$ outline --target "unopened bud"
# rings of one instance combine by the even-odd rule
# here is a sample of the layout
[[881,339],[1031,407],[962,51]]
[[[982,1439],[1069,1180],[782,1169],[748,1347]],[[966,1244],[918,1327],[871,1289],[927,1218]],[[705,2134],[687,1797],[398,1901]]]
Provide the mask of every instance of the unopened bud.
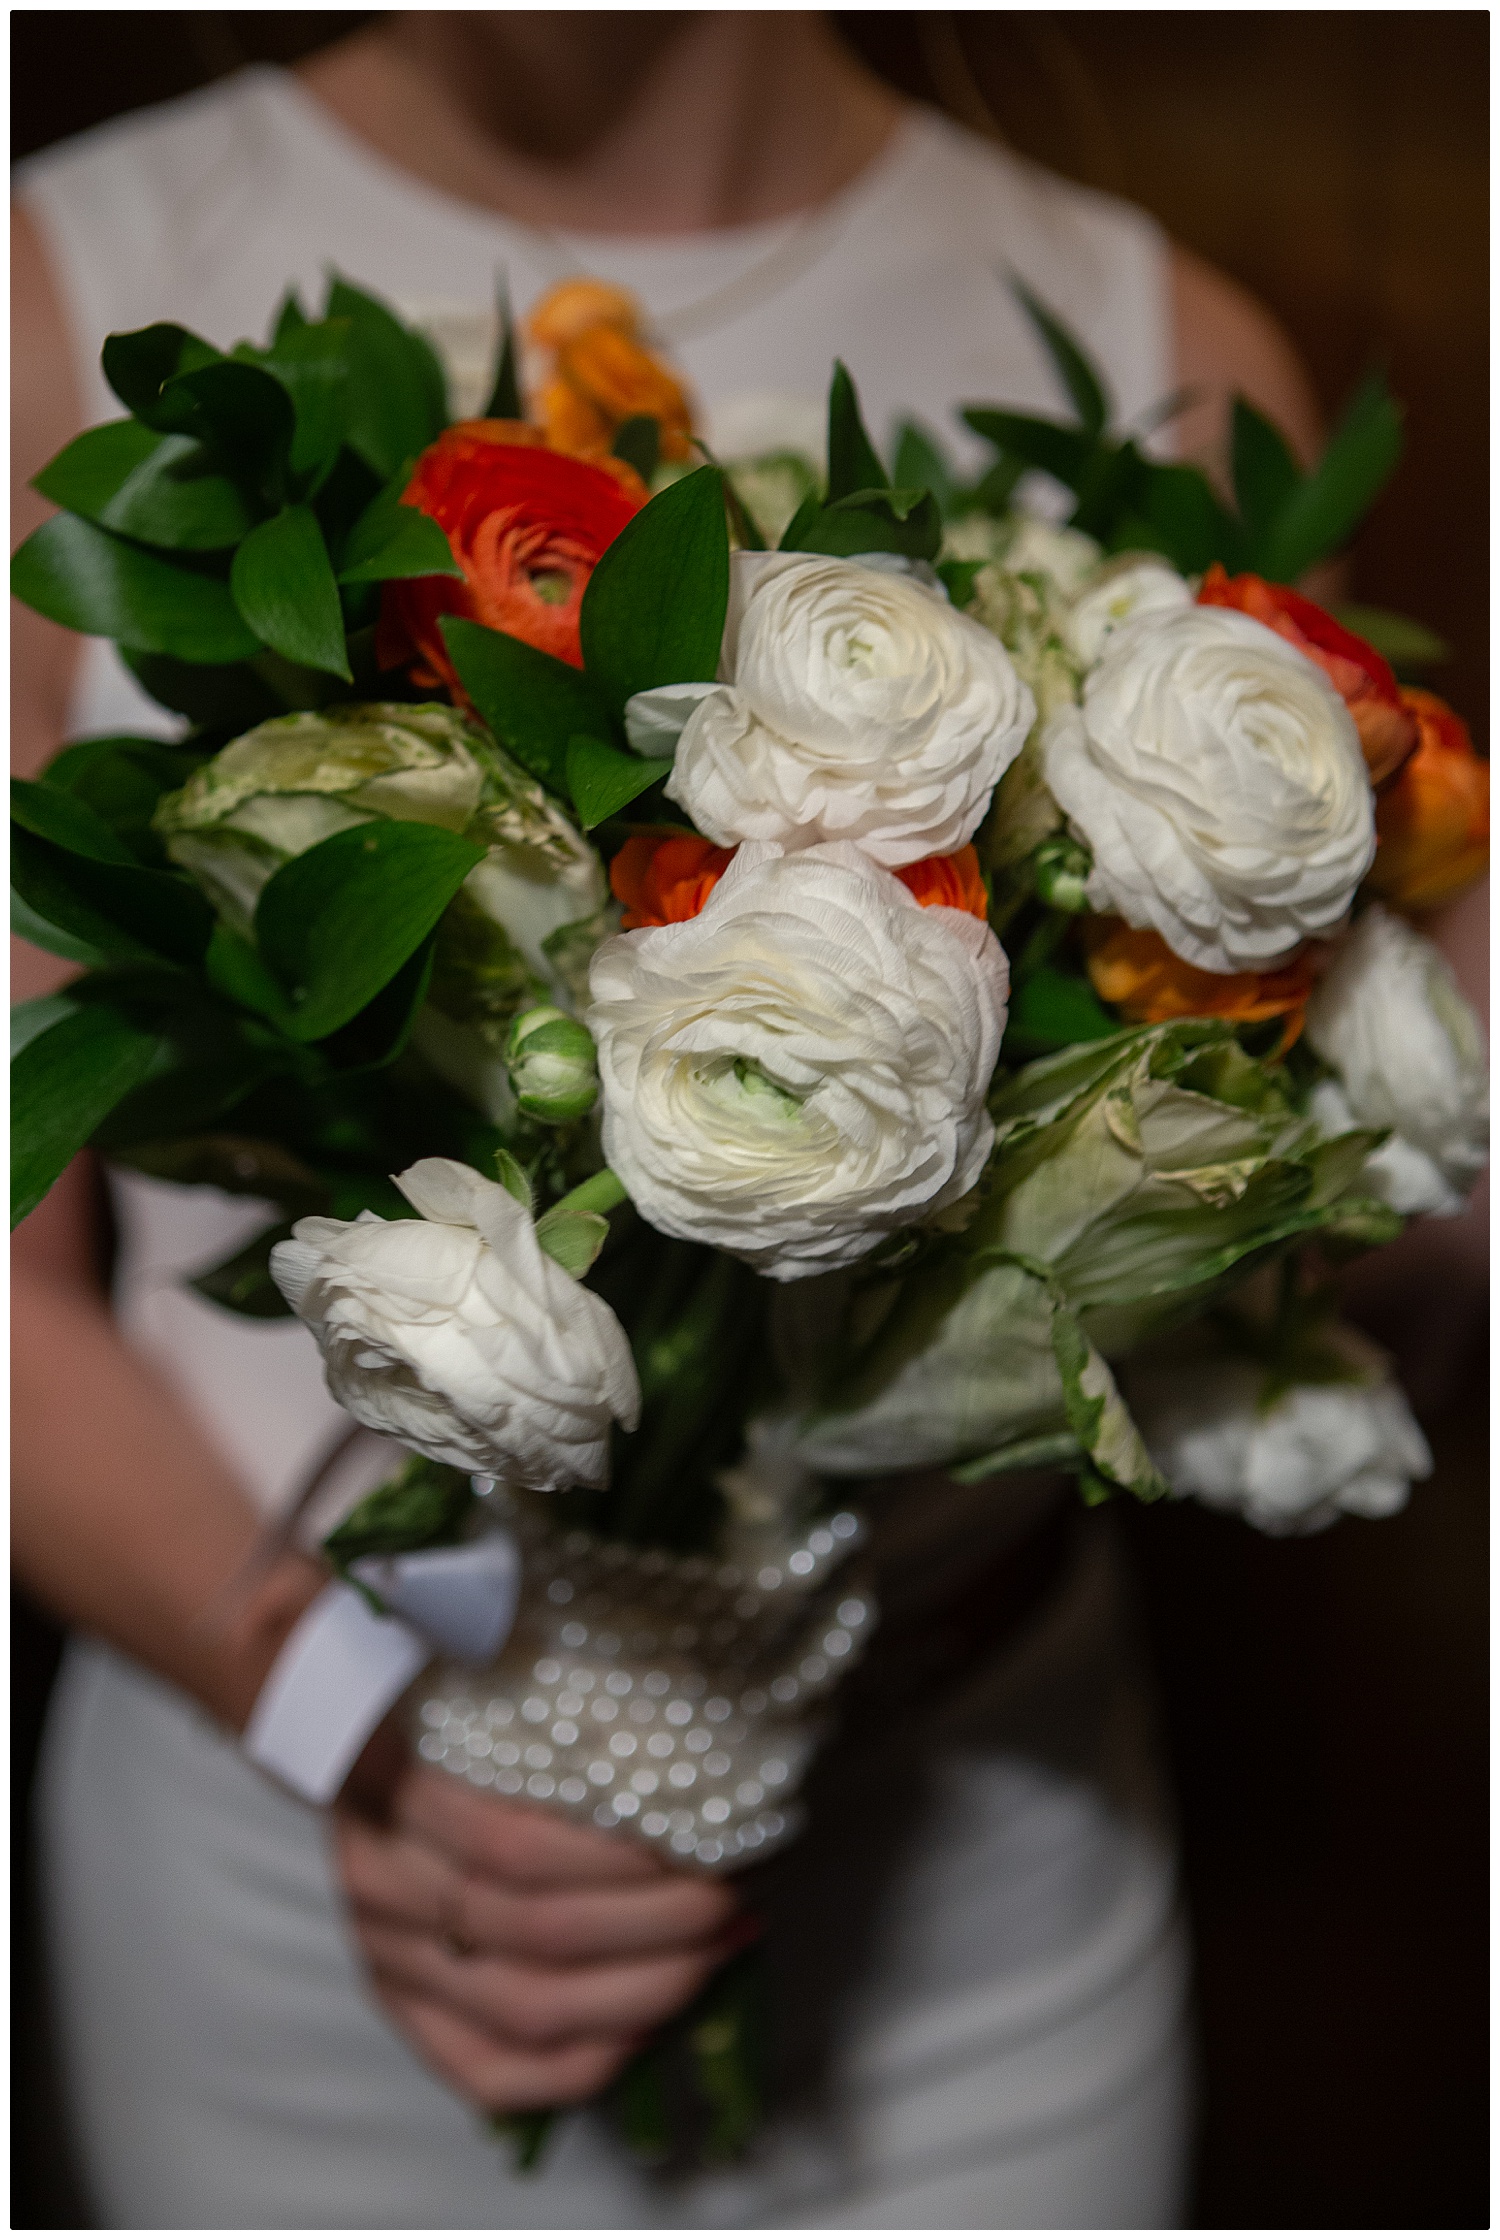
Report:
[[536,1006],[519,1014],[512,1025],[506,1048],[506,1063],[519,1110],[532,1118],[559,1125],[580,1119],[592,1109],[598,1093],[594,1043],[586,1027],[566,1013],[552,1006]]
[[1092,856],[1085,846],[1067,834],[1056,834],[1040,844],[1033,857],[1034,884],[1038,897],[1051,908],[1077,914],[1085,909],[1087,884],[1092,870]]

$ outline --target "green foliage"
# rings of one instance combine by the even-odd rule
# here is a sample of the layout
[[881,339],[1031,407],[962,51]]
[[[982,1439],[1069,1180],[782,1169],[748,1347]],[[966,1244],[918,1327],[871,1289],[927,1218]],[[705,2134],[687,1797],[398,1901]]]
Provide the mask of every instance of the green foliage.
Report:
[[836,360],[830,390],[828,410],[828,474],[826,502],[832,503],[857,493],[885,489],[888,479],[863,424],[855,386],[842,360]]
[[650,415],[636,415],[628,418],[619,426],[611,447],[612,455],[628,463],[648,485],[656,471],[660,456],[660,423]]
[[361,1557],[394,1555],[456,1542],[475,1504],[467,1473],[412,1454],[391,1479],[370,1493],[322,1543],[324,1553],[342,1575]]
[[439,628],[465,691],[494,735],[547,788],[563,799],[568,795],[566,763],[569,741],[575,736],[612,737],[615,728],[598,688],[584,672],[509,635],[461,618],[444,617]]
[[1044,963],[1017,983],[1011,995],[1003,1050],[1007,1062],[1029,1059],[1060,1048],[1113,1036],[1119,1031],[1118,1021],[1103,1008],[1086,977]]
[[177,875],[140,866],[113,830],[80,798],[47,784],[12,780],[12,883],[31,917],[30,937],[59,954],[77,956],[76,947],[59,947],[47,937],[50,928],[85,946],[89,958],[164,959],[188,966],[202,959],[212,925],[212,912],[197,890]]
[[347,441],[384,484],[390,480],[405,461],[419,455],[440,433],[448,418],[442,369],[430,346],[396,318],[384,304],[340,278],[329,287],[325,317],[349,320],[353,344],[348,358]]
[[55,621],[84,635],[112,638],[126,646],[192,663],[236,663],[256,653],[259,641],[241,617],[223,579],[177,564],[71,514],[62,513],[47,521],[22,544],[12,562],[12,590],[18,599]]
[[424,942],[467,875],[483,857],[483,848],[436,826],[382,820],[337,833],[283,865],[263,888],[254,917],[258,961],[273,983],[273,1006],[267,1014],[295,1041],[316,1042],[344,1026],[369,1004]]
[[936,501],[927,490],[865,489],[823,507],[804,523],[800,512],[783,539],[782,548],[845,557],[874,552],[891,552],[915,559],[934,560],[941,546],[942,518]]
[[252,530],[236,548],[229,585],[237,608],[258,639],[289,661],[352,681],[337,583],[317,516],[308,505],[290,506]]
[[180,748],[149,738],[121,735],[86,738],[63,748],[47,767],[42,783],[82,802],[115,836],[130,857],[153,867],[165,867],[166,857],[151,822],[162,793],[180,788],[202,758],[191,748]]
[[292,1311],[270,1275],[269,1258],[272,1250],[291,1236],[290,1224],[282,1223],[271,1226],[224,1262],[190,1279],[190,1288],[203,1298],[227,1310],[254,1320],[290,1319]]
[[35,1208],[112,1107],[143,1078],[157,1055],[157,1041],[104,1006],[75,1008],[26,1042],[11,1069],[11,1227]]
[[1009,285],[1030,318],[1068,392],[1081,428],[1088,437],[1101,437],[1109,417],[1109,402],[1100,378],[1075,341],[1020,278],[1013,274]]
[[483,417],[513,420],[524,419],[524,406],[520,388],[516,342],[506,277],[502,273],[497,276],[497,302],[500,342],[495,371]]
[[358,517],[340,554],[339,583],[348,585],[438,574],[462,579],[462,571],[440,526],[420,509],[400,503],[410,477],[405,467]]
[[1330,610],[1345,627],[1363,638],[1388,661],[1399,678],[1417,677],[1430,668],[1440,666],[1451,658],[1452,647],[1425,625],[1409,617],[1384,609],[1343,601]]
[[583,829],[589,831],[619,811],[668,774],[672,767],[671,758],[645,758],[623,751],[594,737],[574,736],[566,749],[566,774],[569,791]]
[[1002,464],[1045,472],[1075,495],[1070,524],[1097,538],[1108,550],[1157,549],[1185,573],[1198,573],[1217,561],[1233,572],[1247,569],[1276,581],[1291,582],[1344,545],[1394,469],[1401,447],[1400,414],[1379,375],[1371,375],[1358,391],[1315,468],[1304,476],[1280,432],[1241,398],[1235,404],[1232,445],[1236,510],[1226,507],[1200,468],[1150,461],[1133,438],[1108,433],[1109,399],[1096,370],[1056,318],[1029,290],[1011,283],[1049,355],[1075,410],[1072,424],[978,405],[964,410],[963,420],[1000,452]]
[[32,480],[34,487],[54,504],[98,526],[150,546],[183,551],[216,551],[232,548],[257,517],[238,484],[215,465],[212,451],[187,436],[157,433],[132,419],[87,429]]
[[729,587],[729,549],[722,474],[707,465],[677,481],[653,498],[625,527],[601,557],[583,596],[580,623],[585,668],[612,713],[618,716],[632,694],[657,685],[713,679],[717,672]]

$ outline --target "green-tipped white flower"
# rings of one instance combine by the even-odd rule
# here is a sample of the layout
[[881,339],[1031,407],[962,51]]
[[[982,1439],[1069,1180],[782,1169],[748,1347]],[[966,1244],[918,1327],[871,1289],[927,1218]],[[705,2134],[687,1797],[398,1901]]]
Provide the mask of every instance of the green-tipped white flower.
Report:
[[586,1028],[557,1007],[542,1005],[527,1010],[514,1018],[504,1054],[518,1109],[529,1116],[558,1126],[581,1119],[593,1108],[599,1087],[593,1039]]
[[342,830],[383,817],[434,824],[454,832],[465,831],[481,805],[488,742],[474,725],[450,707],[375,704],[299,712],[264,722],[230,744],[159,805],[154,822],[171,858],[191,874],[230,923],[247,932],[262,888],[281,865]]
[[495,1120],[507,1120],[513,1109],[503,1052],[512,1019],[541,1000],[572,1007],[580,1001],[593,948],[614,929],[602,864],[594,850],[534,780],[471,717],[443,704],[377,703],[297,713],[262,723],[226,748],[158,807],[156,822],[172,858],[191,874],[235,930],[249,934],[261,891],[280,866],[339,831],[382,818],[435,824],[485,843],[487,851],[441,920],[429,999],[415,1031],[418,1045],[436,1067]]

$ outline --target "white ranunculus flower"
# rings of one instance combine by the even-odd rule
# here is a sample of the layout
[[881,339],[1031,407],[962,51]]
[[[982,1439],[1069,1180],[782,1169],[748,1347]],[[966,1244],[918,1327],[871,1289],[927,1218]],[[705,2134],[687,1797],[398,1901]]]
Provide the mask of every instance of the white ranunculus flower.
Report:
[[1393,1136],[1367,1162],[1365,1172],[1372,1190],[1401,1214],[1457,1214],[1486,1162],[1489,1114],[1487,1069],[1480,1022],[1460,991],[1447,962],[1433,943],[1378,904],[1364,911],[1309,1004],[1306,1031],[1309,1044],[1341,1077],[1316,1089],[1311,1113],[1328,1135],[1356,1127],[1389,1128]]
[[1062,630],[1066,644],[1082,667],[1089,668],[1098,660],[1108,639],[1124,624],[1145,614],[1168,613],[1194,604],[1192,593],[1184,579],[1162,557],[1132,553],[1122,555],[1085,580],[1071,606]]
[[1057,711],[1042,745],[1047,783],[1094,857],[1088,901],[1138,928],[1154,927],[1178,956],[1218,973],[1260,969],[1344,916],[1374,852],[1373,800],[1357,733],[1343,702],[1317,667],[1269,629],[1236,611],[1196,606],[1143,615],[1116,630],[1085,682],[1082,707]]
[[645,1218],[664,1232],[721,1247],[782,1282],[853,1263],[884,1235],[954,1201],[978,1179],[994,1135],[984,1102],[1003,1031],[1008,980],[1005,956],[987,925],[958,910],[920,907],[902,883],[850,844],[825,844],[788,855],[772,843],[745,844],[696,919],[615,937],[594,956],[589,1019],[599,1051],[605,1156]]
[[1035,715],[1032,697],[994,636],[913,577],[853,561],[800,554],[736,553],[718,689],[700,699],[682,730],[667,790],[705,835],[724,846],[757,839],[801,847],[822,841],[853,841],[879,863],[895,866],[960,848],[976,831],[1000,777],[1019,752]]
[[1174,1493],[1238,1515],[1270,1534],[1309,1533],[1333,1523],[1341,1513],[1380,1519],[1404,1507],[1412,1482],[1429,1476],[1433,1463],[1428,1445],[1381,1354],[1352,1331],[1340,1329],[1328,1338],[1350,1363],[1351,1381],[1297,1384],[1264,1406],[1265,1370],[1239,1357],[1196,1365],[1186,1374],[1181,1360],[1133,1374],[1128,1382],[1134,1414],[1149,1448]]
[[542,1251],[530,1213],[504,1188],[454,1160],[423,1159],[395,1180],[422,1219],[386,1221],[366,1211],[352,1222],[309,1216],[272,1252],[272,1277],[320,1344],[330,1393],[358,1422],[443,1463],[543,1490],[608,1483],[611,1422],[634,1428],[641,1408],[638,1381],[625,1334],[611,1309]]

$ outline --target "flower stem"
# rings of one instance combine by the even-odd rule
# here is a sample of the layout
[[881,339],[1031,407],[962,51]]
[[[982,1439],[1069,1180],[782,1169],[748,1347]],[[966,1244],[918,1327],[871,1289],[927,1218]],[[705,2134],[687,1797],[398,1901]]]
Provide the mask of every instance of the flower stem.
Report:
[[613,1171],[606,1167],[589,1177],[555,1203],[552,1212],[576,1211],[606,1214],[626,1200],[627,1191]]

